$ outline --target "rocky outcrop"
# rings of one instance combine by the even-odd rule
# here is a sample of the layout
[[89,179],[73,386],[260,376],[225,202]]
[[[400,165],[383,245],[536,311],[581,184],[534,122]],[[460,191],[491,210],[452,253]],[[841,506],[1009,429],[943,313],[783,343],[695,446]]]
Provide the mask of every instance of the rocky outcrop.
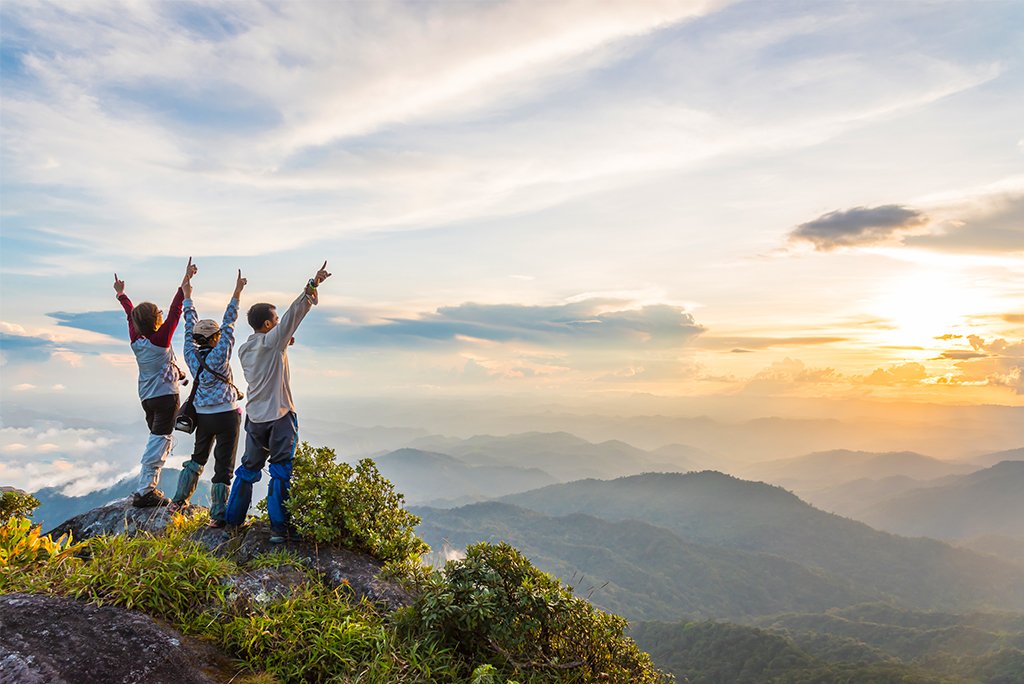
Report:
[[124,684],[143,682],[150,684],[210,684],[229,681],[235,673],[231,661],[203,642],[190,638],[142,613],[111,606],[102,607],[63,597],[17,593],[0,596],[0,684],[79,684],[89,682]]
[[[324,584],[332,587],[343,586],[358,598],[366,598],[380,605],[386,611],[412,604],[413,597],[402,586],[379,576],[384,564],[368,554],[332,545],[324,545],[303,541],[292,541],[279,545],[269,543],[270,531],[266,523],[256,522],[247,526],[236,535],[230,537],[221,530],[202,528],[192,538],[214,554],[230,558],[241,565],[260,555],[283,549],[293,554],[304,566],[317,573]],[[173,516],[166,508],[134,508],[127,497],[66,520],[48,533],[55,537],[70,531],[75,540],[82,540],[96,536],[120,534],[163,533]],[[190,506],[182,510],[183,515],[192,515],[202,510],[200,506]],[[240,586],[251,586],[251,579],[241,577],[237,579]],[[290,574],[283,582],[292,584],[301,580]]]

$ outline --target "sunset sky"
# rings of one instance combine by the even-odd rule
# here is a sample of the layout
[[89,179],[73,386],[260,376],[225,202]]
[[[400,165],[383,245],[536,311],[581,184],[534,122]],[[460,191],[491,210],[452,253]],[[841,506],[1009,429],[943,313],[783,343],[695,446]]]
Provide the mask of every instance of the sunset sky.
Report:
[[288,303],[325,258],[334,274],[298,337],[291,362],[300,409],[303,396],[384,395],[728,395],[867,398],[1024,406],[1024,4],[1017,2],[613,2],[120,2],[44,3],[4,0],[2,11],[2,302],[0,306],[4,454],[20,442],[12,410],[121,401],[137,411],[134,364],[111,283],[116,270],[133,298],[167,305],[190,255],[201,268],[194,282],[201,316],[220,318],[239,266],[250,281],[242,302]]

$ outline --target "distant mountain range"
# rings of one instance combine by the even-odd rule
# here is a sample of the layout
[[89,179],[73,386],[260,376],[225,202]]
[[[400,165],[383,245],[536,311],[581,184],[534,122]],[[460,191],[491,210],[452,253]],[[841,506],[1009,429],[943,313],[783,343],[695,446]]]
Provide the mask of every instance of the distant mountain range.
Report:
[[681,616],[745,617],[795,610],[820,611],[836,605],[849,605],[874,599],[878,593],[855,588],[843,579],[812,570],[790,560],[774,555],[703,546],[684,540],[667,529],[634,520],[612,522],[587,515],[550,516],[504,503],[488,502],[450,510],[416,507],[411,509],[424,520],[416,531],[434,548],[441,548],[445,541],[459,549],[480,541],[507,541],[523,551],[539,567],[557,575],[600,606],[633,619],[677,619]]
[[903,492],[862,512],[858,518],[874,527],[909,536],[927,536],[939,539],[961,539],[986,535],[1003,535],[1013,537],[1024,537],[1024,460],[1002,462],[983,470],[955,478],[945,478],[940,485],[928,486]]
[[532,432],[503,436],[478,435],[465,440],[433,435],[413,440],[406,446],[416,450],[439,452],[452,456],[472,466],[499,466],[541,469],[561,483],[587,477],[610,478],[650,471],[685,472],[706,467],[715,461],[714,457],[704,451],[681,444],[673,444],[648,452],[617,440],[593,443],[566,432]]
[[975,471],[977,467],[964,463],[940,460],[914,452],[872,452],[838,449],[813,453],[798,457],[758,463],[744,468],[741,472],[743,477],[779,485],[802,494],[815,490],[840,485],[851,481],[865,479],[875,480],[893,477],[903,477],[915,480],[929,480],[949,475],[963,474]]
[[928,539],[907,539],[875,530],[863,524],[817,510],[781,488],[741,480],[715,472],[684,474],[649,474],[610,481],[586,480],[504,497],[503,501],[554,516],[582,513],[613,521],[638,520],[669,529],[686,541],[717,547],[774,554],[799,563],[812,570],[845,581],[852,589],[917,608],[958,610],[970,607],[1024,608],[1024,575],[1021,568]]
[[544,486],[558,482],[555,478],[540,469],[498,465],[487,465],[475,466],[449,455],[409,448],[405,448],[374,458],[381,473],[393,483],[398,491],[403,493],[409,504],[460,505]]

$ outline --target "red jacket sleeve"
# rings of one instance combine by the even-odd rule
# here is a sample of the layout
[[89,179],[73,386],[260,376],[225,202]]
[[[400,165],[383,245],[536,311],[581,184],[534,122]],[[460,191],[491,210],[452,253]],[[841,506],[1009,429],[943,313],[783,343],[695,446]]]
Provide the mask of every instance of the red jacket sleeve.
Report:
[[182,307],[184,296],[183,290],[179,287],[171,303],[164,322],[158,330],[149,337],[150,342],[154,345],[167,348],[170,347],[172,338],[182,313]]
[[126,314],[128,324],[128,328],[130,340],[132,342],[136,341],[140,336],[133,323],[131,317],[131,313],[134,307],[132,302],[126,294],[122,293],[116,297],[121,304]]

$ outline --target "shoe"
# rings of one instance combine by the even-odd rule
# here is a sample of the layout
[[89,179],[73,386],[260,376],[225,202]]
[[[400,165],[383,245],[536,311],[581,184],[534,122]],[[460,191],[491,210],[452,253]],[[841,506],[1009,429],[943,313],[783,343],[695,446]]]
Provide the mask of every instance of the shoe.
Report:
[[282,544],[289,540],[289,534],[287,529],[276,529],[272,528],[268,542],[272,544]]
[[208,523],[207,522],[207,527],[211,529],[224,529],[226,526],[226,521],[222,520],[214,519],[210,519]]
[[137,492],[133,495],[132,506],[140,508],[157,507],[168,506],[172,501],[167,497],[158,489],[152,489],[141,495]]
[[181,502],[172,501],[168,506],[168,511],[173,513],[178,511],[187,506],[188,504]]

